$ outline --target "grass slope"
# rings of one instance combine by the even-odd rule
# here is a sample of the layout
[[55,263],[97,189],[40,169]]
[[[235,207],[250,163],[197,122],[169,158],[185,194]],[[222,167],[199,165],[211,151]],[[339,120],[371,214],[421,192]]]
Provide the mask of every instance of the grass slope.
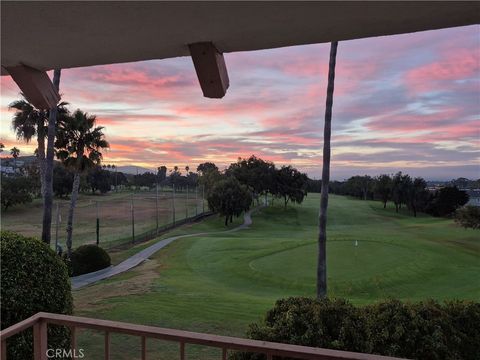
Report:
[[[316,243],[319,196],[311,193],[304,204],[283,209],[280,205],[263,209],[253,215],[253,226],[249,229],[234,233],[182,239],[173,243],[150,260],[132,271],[74,293],[77,314],[137,323],[227,335],[243,336],[249,323],[259,320],[278,298],[297,295],[315,296]],[[396,214],[392,208],[383,209],[381,203],[331,196],[328,225],[328,262],[329,296],[348,297],[354,303],[363,304],[389,297],[415,301],[431,297],[440,300],[456,298],[480,300],[480,241],[478,232],[457,227],[451,220],[421,216],[414,218],[408,213]],[[133,359],[138,353],[139,339],[118,337],[114,342],[118,358]],[[176,232],[214,231],[223,229],[222,220],[215,217],[202,223],[180,229]],[[89,332],[81,338],[89,355],[101,354],[102,338]],[[157,358],[171,358],[177,351],[177,346],[166,346],[161,353],[156,342],[148,345]],[[194,348],[188,351],[196,358],[207,358],[217,354],[207,349]]]

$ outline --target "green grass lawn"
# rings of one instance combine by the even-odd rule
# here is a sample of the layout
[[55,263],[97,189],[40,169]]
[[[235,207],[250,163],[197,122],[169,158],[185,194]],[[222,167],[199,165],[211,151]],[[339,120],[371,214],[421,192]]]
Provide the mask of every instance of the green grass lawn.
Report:
[[[250,229],[233,233],[181,239],[173,243],[136,269],[93,286],[74,292],[76,314],[86,316],[225,335],[244,336],[249,323],[259,320],[278,298],[297,295],[314,296],[317,248],[316,243],[319,196],[311,193],[301,206],[290,206],[285,210],[277,200],[275,206],[262,209],[253,215],[253,224]],[[379,202],[353,200],[343,197],[331,196],[328,223],[328,291],[330,296],[346,297],[356,304],[364,304],[391,297],[414,301],[430,298],[441,300],[460,298],[480,301],[480,240],[478,231],[466,230],[455,225],[452,220],[433,218],[421,214],[417,219],[405,212],[396,215],[392,207],[383,208]],[[119,337],[114,339],[115,358],[134,359],[139,353],[139,339]],[[83,335],[80,343],[93,360],[95,352],[101,358],[103,337],[90,332]],[[223,230],[223,220],[213,217],[201,223],[177,229],[177,233]],[[164,346],[161,353],[158,343],[153,341],[148,345],[156,359],[171,358],[177,351],[177,345]],[[189,348],[190,358],[208,358],[217,353],[205,348]],[[124,258],[125,254],[115,254],[118,259]],[[128,255],[138,250],[130,248]]]

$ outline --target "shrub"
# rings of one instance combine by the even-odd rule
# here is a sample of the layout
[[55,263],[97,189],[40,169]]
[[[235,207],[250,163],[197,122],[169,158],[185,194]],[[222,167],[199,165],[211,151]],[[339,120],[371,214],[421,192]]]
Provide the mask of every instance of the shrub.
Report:
[[480,229],[480,207],[468,205],[457,210],[455,214],[455,222],[464,227],[465,228]]
[[[62,314],[72,314],[73,309],[70,282],[65,265],[57,255],[47,245],[36,239],[25,237],[15,233],[2,231],[0,244],[1,264],[1,328],[4,329],[25,319],[41,311]],[[31,359],[33,355],[33,337],[32,330],[30,329],[10,338],[7,342],[7,359]],[[55,348],[68,348],[70,340],[68,331],[65,327],[48,326],[48,346]]]
[[[478,347],[480,340],[480,303],[466,302],[447,302],[442,305],[432,300],[418,303],[404,303],[397,300],[393,300],[357,308],[344,299],[312,299],[299,297],[278,300],[272,310],[268,311],[263,322],[259,324],[251,324],[246,335],[252,339],[308,346],[418,359],[435,360],[461,359],[470,360],[479,360]],[[232,356],[233,359],[266,359],[263,354],[237,353]]]
[[71,264],[72,272],[73,276],[76,276],[92,272],[103,269],[111,265],[111,261],[110,257],[106,251],[96,245],[90,244],[88,245],[82,245],[72,252],[70,260]]
[[8,208],[15,205],[28,203],[33,201],[33,197],[32,195],[35,191],[35,187],[31,179],[25,176],[20,176],[8,177],[2,176],[1,181],[1,203],[5,212]]

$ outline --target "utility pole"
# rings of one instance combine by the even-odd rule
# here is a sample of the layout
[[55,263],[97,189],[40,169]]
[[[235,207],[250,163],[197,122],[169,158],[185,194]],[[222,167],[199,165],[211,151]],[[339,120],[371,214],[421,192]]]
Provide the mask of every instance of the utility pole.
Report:
[[198,184],[195,188],[195,216],[199,215],[198,214]]
[[202,188],[202,213],[205,213],[205,186],[203,183]]
[[172,204],[173,208],[173,226],[175,226],[175,211],[176,213],[175,204],[175,184],[173,184],[173,190],[172,194],[173,198]]
[[97,247],[99,244],[100,233],[99,232],[100,227],[99,210],[99,204],[97,200],[96,202],[96,243]]
[[132,230],[132,243],[136,242],[135,241],[135,235],[134,218],[134,194],[132,194],[131,203],[131,212]]
[[157,180],[156,187],[156,232],[158,235],[159,223],[159,214],[158,197],[158,182]]

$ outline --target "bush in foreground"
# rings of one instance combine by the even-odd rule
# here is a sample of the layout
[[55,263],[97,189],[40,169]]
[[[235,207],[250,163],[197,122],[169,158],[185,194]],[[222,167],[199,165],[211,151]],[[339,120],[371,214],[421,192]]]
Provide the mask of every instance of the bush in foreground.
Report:
[[[1,329],[4,329],[25,319],[39,312],[47,312],[63,314],[72,314],[73,309],[70,282],[65,264],[61,260],[47,245],[36,239],[25,237],[15,233],[2,231],[0,244],[1,282]],[[10,338],[7,342],[7,358],[13,360],[31,359],[33,355],[33,337],[32,330],[30,329]],[[64,327],[48,326],[48,346],[52,348],[68,348],[70,339],[68,330]]]
[[70,262],[72,274],[74,276],[76,276],[100,270],[110,266],[111,265],[111,261],[110,257],[106,251],[96,245],[89,244],[87,245],[83,245],[74,250],[71,255]]
[[[427,360],[451,360],[456,359],[479,360],[478,344],[480,344],[480,303],[454,301],[441,304],[431,300],[418,303],[404,303],[397,300],[393,300],[357,308],[344,299],[315,299],[298,297],[278,300],[273,309],[268,311],[262,323],[250,325],[247,335],[251,339],[341,350]],[[237,353],[232,358],[238,360],[254,360],[266,359],[263,354]]]

